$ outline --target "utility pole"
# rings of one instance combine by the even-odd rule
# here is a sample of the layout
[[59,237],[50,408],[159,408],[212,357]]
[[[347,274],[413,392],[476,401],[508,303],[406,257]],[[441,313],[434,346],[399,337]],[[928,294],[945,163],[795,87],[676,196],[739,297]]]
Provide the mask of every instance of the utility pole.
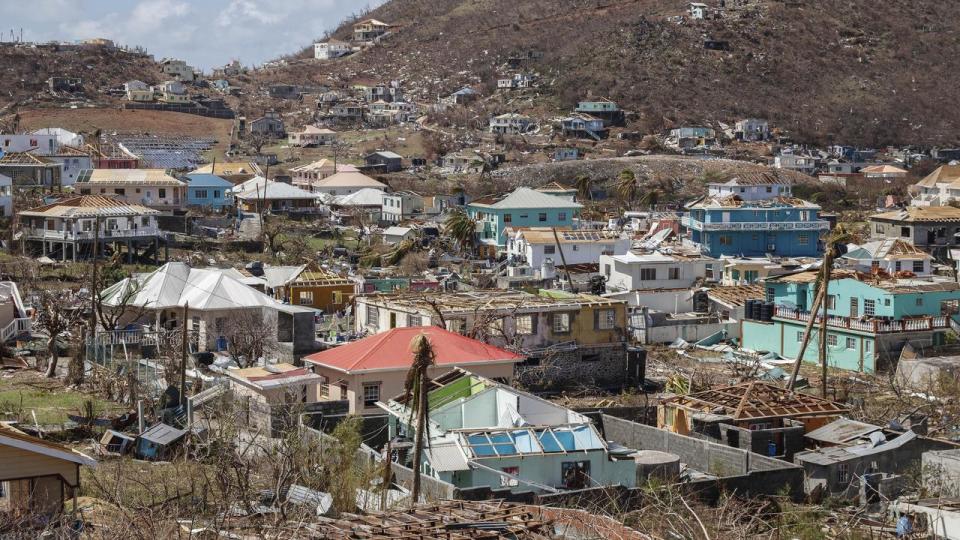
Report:
[[823,318],[821,322],[820,337],[820,358],[822,371],[821,376],[821,397],[827,399],[827,378],[828,374],[827,361],[827,322],[830,308],[829,285],[833,261],[832,248],[832,243],[824,254],[823,265],[822,289],[823,291]]
[[97,311],[99,291],[98,280],[98,254],[99,232],[99,215],[94,220],[94,239],[92,247],[92,271],[91,294],[91,319],[90,323],[91,333],[91,338],[95,339],[97,323]]
[[575,292],[573,283],[571,278],[570,273],[565,260],[565,256],[563,250],[556,228],[552,227],[551,229],[558,249],[560,253],[562,263],[564,267],[564,270],[568,283],[571,292]]
[[186,369],[188,350],[188,329],[189,303],[185,301],[182,314],[182,332],[180,376],[180,404],[185,406],[186,402]]
[[814,300],[809,312],[810,315],[803,334],[803,340],[800,349],[793,367],[792,372],[787,387],[788,391],[793,391],[802,361],[810,340],[811,332],[816,319],[816,315],[819,311],[823,298],[823,289],[816,292]]

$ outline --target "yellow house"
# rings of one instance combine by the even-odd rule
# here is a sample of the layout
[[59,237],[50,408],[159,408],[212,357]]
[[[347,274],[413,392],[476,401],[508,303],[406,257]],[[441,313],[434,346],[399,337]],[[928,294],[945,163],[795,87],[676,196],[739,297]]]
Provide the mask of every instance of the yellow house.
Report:
[[349,279],[314,265],[303,265],[299,271],[295,271],[291,278],[280,286],[274,288],[274,294],[276,299],[295,305],[322,310],[327,313],[332,313],[343,309],[350,304],[357,285]]
[[66,497],[73,497],[75,510],[77,490],[80,485],[80,465],[96,467],[96,460],[64,446],[28,435],[5,423],[0,423],[0,485],[2,489],[0,496],[0,514],[7,514],[15,519],[29,515],[53,517],[62,512]]

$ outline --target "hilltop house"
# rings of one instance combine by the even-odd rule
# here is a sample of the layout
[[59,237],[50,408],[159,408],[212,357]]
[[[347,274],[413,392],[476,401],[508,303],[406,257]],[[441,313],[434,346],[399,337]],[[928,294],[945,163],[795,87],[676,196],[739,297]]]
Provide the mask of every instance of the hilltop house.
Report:
[[314,162],[292,168],[289,171],[292,178],[292,184],[308,191],[314,191],[314,185],[319,181],[339,172],[360,172],[354,165],[340,163],[336,164],[333,160],[325,158]]
[[91,255],[94,237],[98,236],[101,244],[112,244],[117,248],[126,245],[128,262],[140,246],[151,247],[158,254],[159,242],[165,235],[156,224],[159,211],[106,196],[79,195],[61,199],[46,205],[19,212],[19,231],[26,245],[33,251],[46,256],[77,260]]
[[507,227],[505,231],[507,257],[514,263],[523,263],[533,268],[540,268],[548,258],[558,265],[596,264],[603,256],[624,254],[630,249],[631,239],[611,231],[556,229],[556,235],[551,227]]
[[512,76],[513,77],[502,78],[497,80],[497,89],[504,89],[508,90],[529,88],[534,86],[536,80],[534,76],[527,74],[519,73]]
[[284,123],[279,112],[273,111],[267,111],[263,116],[254,120],[249,123],[249,128],[251,135],[261,135],[273,138],[282,138],[285,134]]
[[708,274],[707,267],[712,264],[713,260],[696,255],[657,251],[646,253],[639,253],[631,251],[617,254],[604,254],[599,257],[600,272],[606,277],[607,292],[661,289],[688,289],[705,280]]
[[605,127],[605,123],[602,119],[583,113],[575,113],[562,119],[561,124],[563,135],[567,137],[582,138],[588,138],[598,140],[606,138],[610,131]]
[[390,24],[374,19],[366,19],[353,24],[353,40],[356,42],[367,42],[376,41],[387,33],[392,26]]
[[911,206],[946,206],[950,201],[960,200],[960,165],[943,165],[925,177],[910,189],[916,194],[911,201]]
[[366,225],[377,224],[381,221],[384,190],[368,187],[353,192],[348,195],[343,195],[327,197],[330,206],[335,209],[335,213],[342,222],[361,226]]
[[188,65],[183,60],[168,58],[164,58],[160,63],[161,70],[163,74],[172,78],[178,81],[191,82],[198,78],[194,68]]
[[800,154],[792,151],[785,150],[778,155],[774,157],[773,167],[777,169],[789,170],[806,174],[813,175],[817,170],[820,165],[821,160],[817,157],[810,154]]
[[154,95],[160,102],[168,104],[182,104],[189,103],[190,101],[186,88],[180,81],[166,81],[151,89]]
[[489,129],[490,133],[505,135],[516,135],[526,133],[536,126],[529,117],[516,113],[505,113],[491,118],[489,122]]
[[0,218],[6,218],[13,217],[13,180],[8,176],[0,174]]
[[719,279],[722,285],[728,286],[747,285],[760,282],[769,277],[788,274],[813,268],[819,265],[819,259],[812,257],[791,258],[771,257],[738,257],[720,256],[719,261],[721,274]]
[[933,257],[927,253],[908,242],[897,238],[887,238],[887,239],[869,242],[861,246],[850,244],[847,253],[841,256],[841,261],[846,262],[848,267],[862,273],[874,273],[881,271],[891,275],[903,273],[908,273],[918,276],[930,276],[933,271],[932,267]]
[[770,139],[770,128],[767,120],[751,118],[736,121],[734,132],[734,136],[738,140],[749,142],[764,141]]
[[298,425],[298,414],[311,412],[310,405],[316,402],[321,378],[304,367],[299,367],[284,362],[237,369],[229,369],[224,372],[235,399],[244,403],[247,425],[252,428],[260,428],[261,432],[280,439],[291,426]]
[[625,116],[624,112],[615,102],[606,99],[594,101],[580,101],[575,109],[575,113],[585,114],[603,120],[605,126],[618,125],[622,124]]
[[312,183],[313,188],[313,192],[339,196],[352,194],[364,189],[373,189],[384,191],[388,189],[387,185],[361,173],[354,170],[338,170],[338,172],[320,180]]
[[758,173],[740,173],[724,182],[714,182],[708,184],[708,197],[736,197],[744,201],[751,201],[771,199],[779,197],[792,197],[792,183],[788,180],[780,178],[776,175],[765,172]]
[[[730,196],[708,196],[685,206],[689,212],[681,222],[689,233],[690,241],[699,246],[704,255],[715,257],[726,256],[739,256],[756,257],[768,255],[797,257],[802,256],[818,256],[824,251],[820,235],[829,229],[829,223],[819,218],[820,207],[810,202],[784,196],[755,200],[746,200],[738,194]],[[776,189],[777,184],[763,185],[751,185],[757,189]]]
[[408,191],[399,191],[390,193],[383,192],[382,213],[381,220],[387,223],[397,223],[418,217],[423,217],[424,213],[424,198],[420,195],[414,192]]
[[506,381],[512,381],[515,365],[524,359],[520,355],[444,329],[435,325],[397,328],[305,357],[303,362],[321,377],[320,399],[347,400],[350,405],[350,414],[377,415],[383,412],[375,404],[387,396],[396,395],[403,391],[406,375],[414,361],[410,343],[417,335],[425,335],[430,341],[435,355],[433,364],[428,370],[428,376],[433,380],[457,367],[469,369],[483,376]]
[[82,172],[73,189],[83,195],[104,195],[111,196],[131,204],[141,205],[160,210],[171,210],[180,209],[187,201],[187,184],[171,176],[164,169],[94,169]]
[[883,181],[904,178],[909,173],[904,169],[892,165],[884,164],[879,165],[874,165],[863,167],[860,171],[864,178],[870,180],[879,180]]
[[144,82],[139,80],[131,80],[124,83],[124,89],[127,100],[135,102],[151,102],[155,99],[153,87],[152,88]]
[[326,128],[321,128],[311,125],[306,125],[302,131],[290,133],[289,140],[289,144],[302,147],[307,147],[320,146],[332,144],[337,141],[337,132]]
[[187,189],[187,206],[211,208],[219,210],[231,204],[227,194],[233,187],[232,183],[218,176],[211,174],[190,174],[185,176],[188,182]]
[[[960,285],[952,281],[865,275],[846,270],[836,270],[829,284],[829,297],[826,302],[828,315],[827,360],[829,365],[842,369],[872,373],[892,367],[906,343],[924,346],[944,344],[952,319],[960,312]],[[806,323],[810,319],[818,272],[807,271],[790,275],[768,278],[765,283],[767,301],[773,303],[766,317],[742,321],[742,347],[756,351],[771,351],[785,358],[796,358],[800,348]],[[817,346],[809,346],[803,360],[810,362],[818,362]],[[817,343],[820,328],[818,323],[811,331],[811,338]]]
[[64,186],[71,186],[77,181],[82,171],[93,168],[93,161],[90,154],[86,151],[67,145],[59,145],[56,151],[50,152],[38,150],[36,154],[42,156],[47,160],[52,162],[61,164],[61,184]]
[[402,163],[403,157],[393,152],[387,151],[379,151],[369,154],[363,158],[367,169],[375,169],[378,172],[383,172],[387,173],[400,171],[403,167]]
[[546,194],[530,188],[521,187],[502,197],[487,197],[476,199],[466,205],[467,214],[478,222],[477,230],[482,243],[502,250],[506,245],[507,240],[503,232],[508,227],[549,227],[572,228],[574,217],[578,216],[582,205],[562,198]]
[[272,212],[295,212],[312,213],[321,211],[317,204],[320,199],[318,194],[306,191],[286,183],[267,180],[258,176],[232,188],[233,197],[237,203],[238,209],[250,212],[258,212],[267,208]]
[[352,48],[349,43],[332,38],[324,42],[315,43],[314,48],[314,55],[315,59],[326,60],[333,59],[348,55],[352,52]]
[[[636,486],[637,466],[632,457],[614,453],[588,417],[535,396],[469,372],[457,369],[433,381],[427,399],[429,406],[429,439],[421,463],[411,463],[413,452],[406,452],[403,464],[420,469],[424,474],[463,489],[479,487],[528,492],[556,492],[617,484],[626,487]],[[401,395],[378,405],[389,414],[389,437],[409,441],[413,438],[412,416],[405,397]]]
[[960,208],[949,206],[911,206],[905,208],[873,215],[868,218],[872,235],[876,239],[899,238],[921,248],[954,247],[960,245]]
[[717,145],[717,139],[715,130],[707,127],[699,127],[692,126],[671,129],[666,139],[667,146],[668,145],[681,150],[702,147],[711,147]]

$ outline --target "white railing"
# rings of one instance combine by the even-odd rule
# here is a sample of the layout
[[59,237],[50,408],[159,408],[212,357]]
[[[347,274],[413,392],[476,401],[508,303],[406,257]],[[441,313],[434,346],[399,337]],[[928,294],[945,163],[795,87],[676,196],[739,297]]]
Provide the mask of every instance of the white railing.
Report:
[[0,330],[0,342],[6,342],[13,338],[22,334],[30,333],[32,328],[32,320],[28,318],[17,318]]
[[[827,325],[831,327],[849,329],[857,331],[873,333],[890,333],[933,330],[950,328],[950,316],[932,316],[898,319],[900,320],[863,319],[832,315],[828,315]],[[810,320],[810,312],[796,310],[782,306],[775,306],[774,317],[805,322]],[[815,321],[819,323],[822,319],[822,315],[817,314]]]
[[117,330],[97,333],[95,341],[96,345],[119,345],[124,344],[155,345],[158,341],[156,332],[147,332],[137,329],[132,330]]
[[[41,229],[23,229],[22,231],[25,238],[37,240],[60,240],[64,241],[85,240],[93,240],[95,235],[93,231],[61,231]],[[104,229],[99,232],[100,239],[121,238],[161,236],[165,234],[161,229],[154,227],[144,227],[135,229]]]
[[826,221],[814,221],[802,222],[798,221],[784,222],[746,222],[706,223],[687,217],[683,217],[682,224],[688,228],[700,231],[750,231],[809,230],[829,230],[829,223]]

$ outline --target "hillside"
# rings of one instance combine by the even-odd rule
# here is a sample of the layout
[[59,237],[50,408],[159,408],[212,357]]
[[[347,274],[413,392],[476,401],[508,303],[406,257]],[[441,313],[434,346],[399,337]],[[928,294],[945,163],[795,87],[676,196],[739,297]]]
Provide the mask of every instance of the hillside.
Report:
[[[820,0],[816,2],[763,0],[730,0],[720,20],[695,21],[683,16],[688,2],[675,0],[391,0],[368,15],[400,26],[399,30],[376,47],[345,59],[324,63],[304,59],[261,74],[264,80],[297,83],[384,79],[400,79],[421,98],[453,90],[466,83],[490,85],[512,51],[541,50],[545,56],[529,66],[551,83],[536,105],[560,112],[587,95],[610,97],[632,112],[634,128],[652,132],[681,123],[728,122],[747,116],[765,117],[803,142],[819,143],[956,145],[960,110],[945,103],[943,92],[960,81],[960,37],[951,28],[960,15],[960,3],[926,0],[877,2],[869,0]],[[726,41],[729,51],[705,50],[704,39]],[[347,38],[350,29],[346,25],[333,35]]]

